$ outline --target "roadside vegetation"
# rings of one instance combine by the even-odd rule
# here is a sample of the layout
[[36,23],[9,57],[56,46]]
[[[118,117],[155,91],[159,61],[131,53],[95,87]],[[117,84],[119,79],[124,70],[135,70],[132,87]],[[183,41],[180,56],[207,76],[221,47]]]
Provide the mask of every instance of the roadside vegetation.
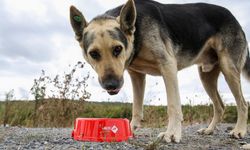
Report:
[[[5,112],[5,102],[0,102],[0,124],[6,123],[12,126],[41,127],[73,127],[74,120],[78,117],[108,118],[127,118],[131,121],[132,104],[126,103],[91,102],[75,100],[46,99],[40,101],[37,107],[36,113],[34,113],[35,101],[9,101],[7,114]],[[184,117],[183,125],[188,125],[198,123],[207,123],[211,121],[213,114],[213,110],[211,105],[198,105],[196,106],[186,105],[182,106]],[[144,119],[143,123],[145,127],[153,127],[158,128],[166,126],[167,120],[167,106],[144,106]],[[231,123],[235,123],[237,119],[237,114],[235,106],[227,106],[224,116],[223,122]],[[36,115],[35,121],[36,123],[34,125],[34,115]]]
[[[5,101],[0,102],[0,124],[14,126],[39,127],[72,127],[75,119],[79,117],[86,118],[127,118],[131,121],[132,111],[132,104],[128,103],[93,102],[86,101],[92,96],[87,90],[88,86],[87,81],[90,78],[89,73],[84,70],[85,63],[79,62],[74,66],[69,65],[68,72],[65,72],[61,75],[57,75],[53,77],[48,76],[43,69],[40,78],[34,79],[34,83],[30,90],[30,91],[33,96],[34,100],[20,101],[14,100],[14,91],[11,90],[5,94]],[[213,110],[212,105],[195,105],[190,104],[182,106],[184,118],[183,124],[188,125],[198,123],[207,123],[211,121],[213,114]],[[166,126],[167,120],[167,106],[144,106],[144,116],[143,125],[146,127],[154,127],[158,128]],[[236,123],[237,113],[235,106],[226,106],[226,109],[223,122],[232,123]]]

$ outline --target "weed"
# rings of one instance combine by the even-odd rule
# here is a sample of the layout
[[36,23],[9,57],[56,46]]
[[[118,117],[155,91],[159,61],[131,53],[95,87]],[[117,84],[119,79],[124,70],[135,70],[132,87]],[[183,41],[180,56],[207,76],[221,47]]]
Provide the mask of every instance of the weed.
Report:
[[[68,103],[65,101],[69,99],[74,100],[76,99],[81,100],[85,100],[90,98],[91,94],[86,90],[88,86],[87,81],[89,78],[89,73],[82,75],[85,63],[81,62],[77,62],[77,64],[73,66],[69,65],[69,72],[64,72],[64,74],[62,75],[57,75],[54,77],[47,76],[44,70],[42,70],[42,72],[39,78],[38,79],[34,79],[34,83],[31,89],[31,93],[34,97],[35,99],[35,103],[33,113],[33,126],[37,126],[39,124],[38,123],[37,119],[40,112],[46,109],[43,106],[43,100],[48,99],[61,100],[57,102],[60,103],[60,110],[56,113],[59,113],[59,119],[64,120],[67,116],[67,115],[70,111],[66,103]],[[45,114],[47,115],[45,111],[42,116],[42,118],[46,118]],[[41,109],[38,111],[39,107]],[[49,117],[54,117],[53,115]]]
[[[62,109],[62,100],[56,99],[45,99],[38,105],[37,116],[37,123],[39,127],[72,127],[72,124],[76,118],[80,117],[89,118],[91,117],[96,118],[127,118],[131,121],[132,104],[128,103],[114,103],[96,102],[92,102],[73,100],[64,100],[64,104],[65,110]],[[6,124],[9,124],[13,126],[19,126],[33,127],[33,113],[35,101],[13,101],[12,99],[9,103],[8,117]],[[212,105],[199,105],[195,106],[187,105],[182,106],[183,114],[184,119],[183,124],[199,123],[206,123],[210,122],[213,116]],[[144,116],[143,127],[150,127],[161,128],[166,126],[168,118],[167,115],[167,106],[144,106]],[[235,123],[237,119],[237,115],[236,106],[226,106],[226,110],[224,115],[223,122]],[[0,111],[0,121],[3,121],[4,111]],[[0,108],[4,108],[5,102],[0,102]]]
[[8,115],[9,115],[10,107],[9,101],[13,99],[14,95],[14,90],[13,89],[9,91],[10,92],[5,93],[5,109],[3,119],[4,117],[3,122],[4,128],[6,126],[9,118]]
[[69,65],[69,72],[64,72],[64,74],[62,75],[58,75],[58,74],[54,77],[50,77],[46,74],[44,70],[42,70],[42,72],[39,78],[38,79],[34,79],[34,83],[31,89],[31,94],[34,96],[35,100],[42,100],[46,98],[59,99],[69,99],[73,100],[77,99],[84,100],[89,99],[91,95],[87,90],[88,84],[87,85],[87,81],[89,78],[89,73],[82,75],[82,72],[84,72],[84,69],[85,63],[79,61],[76,65],[73,66]]

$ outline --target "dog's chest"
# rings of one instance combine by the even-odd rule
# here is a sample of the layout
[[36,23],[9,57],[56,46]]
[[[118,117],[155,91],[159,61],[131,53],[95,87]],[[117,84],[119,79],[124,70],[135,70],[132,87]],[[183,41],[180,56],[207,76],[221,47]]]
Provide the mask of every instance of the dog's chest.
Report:
[[139,72],[144,74],[148,74],[152,75],[157,76],[161,75],[157,62],[154,59],[147,57],[146,58],[139,55],[139,56],[136,57],[138,58],[135,58],[128,68],[128,70],[133,70],[131,71]]

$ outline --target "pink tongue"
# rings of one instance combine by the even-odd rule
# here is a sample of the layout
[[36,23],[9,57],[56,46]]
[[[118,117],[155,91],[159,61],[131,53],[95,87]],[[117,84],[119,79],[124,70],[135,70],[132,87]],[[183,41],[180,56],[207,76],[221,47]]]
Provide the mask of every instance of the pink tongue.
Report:
[[117,89],[113,90],[108,90],[108,92],[119,92],[120,90],[121,89]]

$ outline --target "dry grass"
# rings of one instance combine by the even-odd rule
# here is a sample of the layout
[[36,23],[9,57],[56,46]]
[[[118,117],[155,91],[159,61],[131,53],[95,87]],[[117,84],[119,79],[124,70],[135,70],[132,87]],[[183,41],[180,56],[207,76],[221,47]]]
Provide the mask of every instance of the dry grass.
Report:
[[[132,104],[126,103],[109,103],[101,102],[103,103],[80,101],[72,100],[46,99],[48,100],[39,100],[36,119],[38,127],[72,127],[74,120],[78,117],[109,118],[127,118],[131,120]],[[34,117],[34,105],[35,105],[34,101],[9,101],[9,108],[7,116],[8,124],[12,126],[20,126],[33,127]],[[209,122],[212,118],[213,114],[213,110],[211,105],[200,105],[196,106],[186,105],[182,107],[184,118],[183,124],[189,124]],[[166,106],[144,106],[144,119],[143,124],[147,127],[162,127],[166,126],[167,120],[167,110]],[[236,122],[237,114],[235,106],[227,106],[224,117],[224,122],[232,123]],[[0,102],[0,123],[2,123],[5,110],[4,106],[4,102]]]

